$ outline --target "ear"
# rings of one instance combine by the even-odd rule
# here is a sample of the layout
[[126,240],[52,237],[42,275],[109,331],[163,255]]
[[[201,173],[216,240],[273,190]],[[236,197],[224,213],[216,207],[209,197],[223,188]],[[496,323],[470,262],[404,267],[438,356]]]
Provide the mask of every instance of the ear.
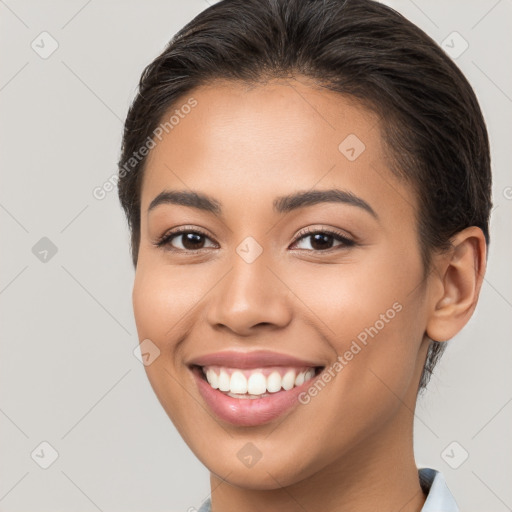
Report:
[[472,226],[457,233],[452,239],[452,248],[446,253],[436,255],[433,264],[436,271],[434,279],[437,281],[436,286],[432,287],[432,306],[427,323],[426,334],[435,341],[447,341],[458,333],[468,321],[473,313],[477,303],[486,267],[487,248],[484,234],[480,228]]

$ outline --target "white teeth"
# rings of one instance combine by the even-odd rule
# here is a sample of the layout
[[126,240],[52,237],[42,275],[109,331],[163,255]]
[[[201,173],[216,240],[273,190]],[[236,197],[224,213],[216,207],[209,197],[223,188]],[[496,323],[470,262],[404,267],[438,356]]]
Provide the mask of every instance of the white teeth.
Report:
[[246,370],[206,367],[202,369],[206,375],[206,379],[213,389],[217,389],[231,396],[238,398],[247,398],[252,399],[270,395],[267,393],[276,393],[283,389],[287,391],[291,389],[295,386],[300,386],[305,382],[311,379],[315,376],[315,369],[311,368],[299,372],[295,369],[289,369],[282,375],[277,369],[273,371],[266,377],[261,370],[256,370],[252,371]]
[[295,379],[295,386],[299,386],[303,384],[304,383],[305,373],[307,372],[300,372],[302,373],[298,373]]
[[219,379],[217,375],[214,371],[213,369],[208,369],[206,375],[207,379],[210,384],[212,388],[217,389],[219,386]]
[[237,394],[243,394],[247,393],[247,380],[243,373],[239,371],[235,371],[231,376],[230,385],[230,392]]
[[277,392],[281,390],[281,386],[282,380],[280,375],[278,371],[273,371],[267,378],[267,390],[271,393]]
[[[228,374],[225,370],[221,370],[220,373],[218,383],[218,389],[225,392],[230,391],[230,378]],[[207,378],[208,380],[208,375]]]
[[295,379],[296,375],[295,374],[295,370],[288,370],[282,379],[282,386],[285,390],[289,390],[293,388],[294,386]]
[[247,390],[249,394],[254,395],[261,395],[267,391],[267,385],[265,376],[261,373],[257,372],[252,374],[249,378],[247,386]]

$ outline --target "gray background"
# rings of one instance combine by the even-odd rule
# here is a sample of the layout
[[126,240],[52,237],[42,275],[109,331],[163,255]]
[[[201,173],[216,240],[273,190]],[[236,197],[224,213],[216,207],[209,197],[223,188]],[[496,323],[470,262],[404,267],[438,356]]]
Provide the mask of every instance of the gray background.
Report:
[[[209,494],[208,473],[183,442],[153,394],[142,365],[132,353],[138,342],[131,306],[132,269],[128,249],[128,234],[115,189],[100,202],[91,193],[115,172],[121,139],[122,123],[143,67],[157,56],[174,33],[209,4],[203,0],[172,1],[58,0],[39,2],[0,0],[0,102],[2,270],[0,278],[1,336],[0,379],[0,511],[184,511],[201,503]],[[512,121],[512,0],[462,1],[391,0],[386,1],[440,42],[460,53],[464,41],[451,34],[456,30],[470,46],[455,59],[477,92],[490,131],[494,177],[494,204],[489,265],[477,311],[465,329],[451,342],[425,397],[418,404],[415,441],[418,464],[442,470],[463,511],[512,511],[512,411],[511,342],[512,312],[511,223],[512,215],[511,134]],[[51,461],[51,449],[39,444],[46,440],[60,455],[47,470],[39,466]],[[39,35],[46,30],[59,45],[53,54],[43,59],[40,54],[51,50],[52,38]]]

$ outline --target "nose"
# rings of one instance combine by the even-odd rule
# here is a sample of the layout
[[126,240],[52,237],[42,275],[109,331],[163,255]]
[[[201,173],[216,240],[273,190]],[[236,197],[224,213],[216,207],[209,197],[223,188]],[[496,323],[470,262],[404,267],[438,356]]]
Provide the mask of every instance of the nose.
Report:
[[212,328],[228,330],[240,336],[247,336],[254,335],[258,330],[265,329],[273,330],[285,327],[291,320],[291,304],[289,304],[289,290],[276,276],[276,272],[268,267],[266,259],[262,256],[250,264],[235,254],[233,260],[232,268],[215,288],[208,309],[207,318]]

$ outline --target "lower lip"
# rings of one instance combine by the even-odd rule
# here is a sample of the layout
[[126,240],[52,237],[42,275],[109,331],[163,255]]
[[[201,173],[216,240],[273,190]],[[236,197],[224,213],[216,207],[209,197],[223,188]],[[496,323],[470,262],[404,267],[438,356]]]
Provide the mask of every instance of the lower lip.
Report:
[[293,388],[287,391],[283,390],[273,393],[266,397],[255,399],[240,399],[231,397],[218,390],[211,387],[208,382],[201,377],[202,370],[196,367],[192,371],[201,395],[214,414],[219,418],[225,421],[238,426],[255,426],[267,423],[275,419],[293,407],[299,404],[298,397],[301,393],[311,386],[316,376],[299,386]]

